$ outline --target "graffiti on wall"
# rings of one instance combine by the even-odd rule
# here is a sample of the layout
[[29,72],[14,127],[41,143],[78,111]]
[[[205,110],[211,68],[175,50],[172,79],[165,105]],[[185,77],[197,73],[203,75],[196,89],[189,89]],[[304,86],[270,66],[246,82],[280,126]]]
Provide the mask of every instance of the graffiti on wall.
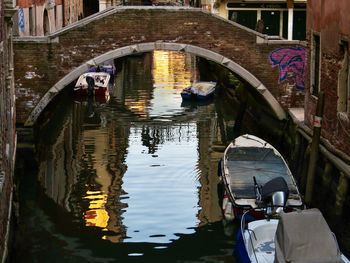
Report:
[[280,83],[290,78],[294,80],[297,89],[304,90],[305,86],[304,78],[305,70],[305,60],[306,52],[305,48],[301,47],[294,48],[280,48],[275,50],[271,52],[269,58],[271,63],[273,67],[278,66],[279,70],[279,81]]

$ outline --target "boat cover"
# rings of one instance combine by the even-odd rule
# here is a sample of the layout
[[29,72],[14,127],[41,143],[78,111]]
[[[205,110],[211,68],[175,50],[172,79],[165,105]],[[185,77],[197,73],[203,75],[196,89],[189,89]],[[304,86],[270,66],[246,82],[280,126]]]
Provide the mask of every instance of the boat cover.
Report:
[[253,178],[255,175],[258,185],[264,185],[269,181],[277,177],[283,177],[289,188],[290,196],[297,196],[298,194],[295,184],[292,180],[291,175],[286,165],[279,155],[272,148],[254,147],[234,147],[229,149],[226,155],[226,160],[231,190],[234,194],[236,198],[255,198],[254,183]]
[[215,87],[216,83],[214,82],[197,82],[192,85],[191,90],[193,94],[203,95],[204,97],[208,93]]
[[275,263],[342,263],[341,255],[336,241],[334,236],[321,213],[318,209],[310,209],[288,213],[282,213],[277,228],[275,236]]

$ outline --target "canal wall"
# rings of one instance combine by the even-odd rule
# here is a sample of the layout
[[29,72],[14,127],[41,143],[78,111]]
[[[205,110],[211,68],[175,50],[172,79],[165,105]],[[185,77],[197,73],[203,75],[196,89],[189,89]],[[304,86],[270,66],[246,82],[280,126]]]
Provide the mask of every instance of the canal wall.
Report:
[[316,207],[321,210],[332,230],[336,236],[343,254],[350,255],[350,235],[349,228],[350,216],[348,212],[350,208],[349,188],[350,172],[349,158],[345,154],[338,151],[325,139],[321,137],[318,155],[314,177],[314,182],[310,185],[307,183],[308,179],[308,171],[310,160],[313,131],[291,113],[284,137],[285,148],[289,147],[289,150],[285,152],[288,162],[298,184],[300,192],[304,195],[313,188],[312,194],[310,202],[305,204],[309,207]]
[[13,62],[12,31],[12,27],[13,23],[12,18],[16,11],[15,5],[15,1],[10,0],[0,1],[0,261],[5,262],[8,252],[8,248],[11,211],[12,209],[12,198],[13,178],[16,148],[15,110],[15,96],[14,85]]

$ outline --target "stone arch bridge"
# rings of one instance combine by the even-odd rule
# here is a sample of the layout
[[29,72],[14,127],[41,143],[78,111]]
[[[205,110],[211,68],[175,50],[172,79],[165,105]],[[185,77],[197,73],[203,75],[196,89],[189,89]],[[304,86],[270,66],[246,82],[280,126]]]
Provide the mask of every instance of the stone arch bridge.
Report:
[[35,123],[40,114],[55,96],[66,86],[92,67],[108,60],[133,54],[159,50],[184,51],[211,60],[231,70],[249,83],[260,92],[269,104],[279,119],[285,118],[285,109],[295,106],[302,101],[303,91],[296,91],[303,88],[305,49],[301,47],[299,41],[271,40],[266,36],[215,15],[199,9],[184,7],[112,7],[99,13],[95,14],[50,35],[43,37],[28,37],[14,39],[14,59],[17,105],[17,123],[30,126]]

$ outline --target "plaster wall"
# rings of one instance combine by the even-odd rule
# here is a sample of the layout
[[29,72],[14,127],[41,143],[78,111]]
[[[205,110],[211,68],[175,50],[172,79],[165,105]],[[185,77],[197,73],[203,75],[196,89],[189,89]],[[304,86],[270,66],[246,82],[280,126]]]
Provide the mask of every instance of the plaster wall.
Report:
[[39,36],[44,36],[44,27],[43,29],[44,23],[44,14],[45,6],[43,5],[37,5],[35,6],[36,12],[36,18],[35,16],[36,24],[36,35]]

